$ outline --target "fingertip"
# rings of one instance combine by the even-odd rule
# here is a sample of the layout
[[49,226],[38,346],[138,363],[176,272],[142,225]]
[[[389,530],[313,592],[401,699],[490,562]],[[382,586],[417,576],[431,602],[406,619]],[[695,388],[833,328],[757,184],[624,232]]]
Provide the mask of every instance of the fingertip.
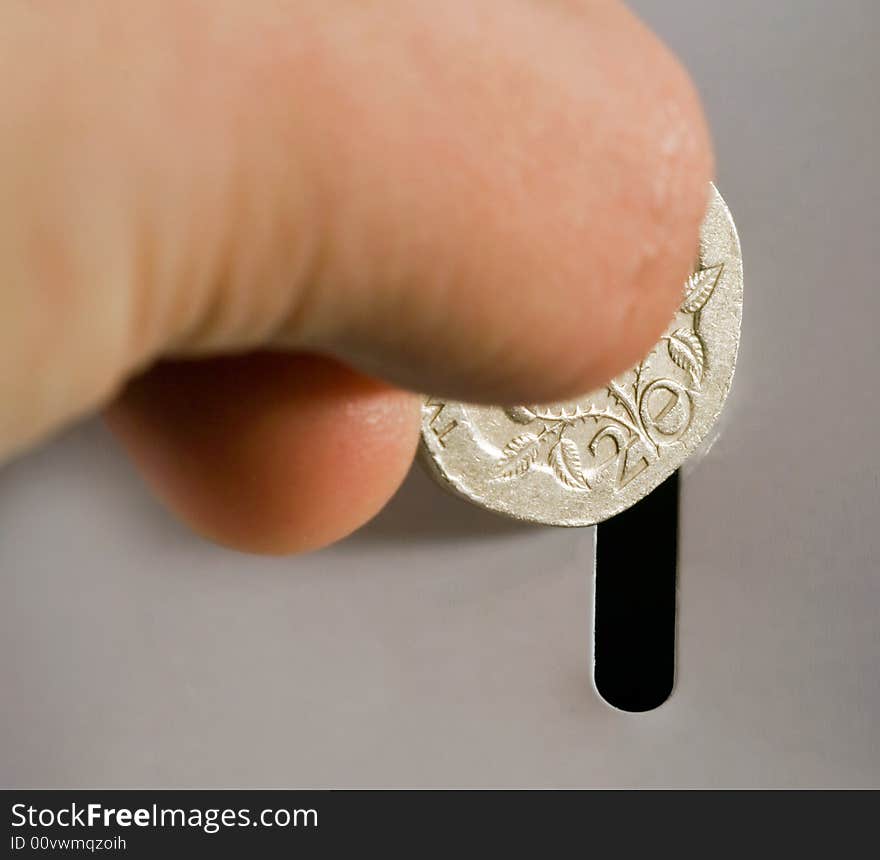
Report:
[[602,302],[602,324],[593,328],[593,348],[585,351],[572,381],[563,379],[559,397],[591,390],[636,364],[656,343],[680,304],[684,282],[700,256],[700,229],[707,210],[714,167],[714,156],[709,132],[694,85],[676,58],[649,34],[658,47],[657,91],[641,93],[643,123],[629,168],[629,191],[608,214],[617,224],[609,229],[607,280],[591,304],[581,309],[584,315],[595,314],[596,302]]
[[[523,4],[488,31],[482,44],[485,61],[463,52],[461,34],[470,17],[452,7],[445,27],[424,37],[425,51],[411,59],[431,88],[412,91],[395,77],[395,100],[369,104],[355,162],[332,176],[357,176],[331,196],[347,204],[333,222],[339,253],[330,254],[308,321],[317,343],[362,368],[413,389],[480,402],[544,402],[589,392],[639,360],[653,345],[672,316],[684,281],[698,254],[699,226],[705,211],[713,154],[698,96],[678,60],[620,3],[578,4],[563,17],[557,4]],[[351,188],[371,189],[367,203],[350,193]]]
[[418,434],[418,401],[413,395],[390,388],[327,359],[262,354],[244,357],[160,365],[132,383],[107,412],[107,419],[158,496],[197,533],[219,544],[255,554],[282,555],[312,551],[341,539],[371,519],[395,492],[411,465]]
[[[575,126],[584,136],[580,162],[577,157],[577,141],[561,142],[561,153],[570,165],[569,197],[559,209],[569,221],[556,224],[555,241],[538,265],[557,275],[544,280],[558,297],[554,321],[547,319],[529,326],[532,339],[550,340],[540,379],[530,380],[531,391],[524,401],[567,398],[595,389],[638,362],[655,345],[680,302],[683,285],[699,254],[699,231],[706,212],[714,167],[713,145],[696,87],[678,58],[622,3],[612,2],[585,23],[592,29],[591,62],[583,87],[600,89],[589,98],[573,99]],[[523,402],[526,392],[510,390],[505,399]]]

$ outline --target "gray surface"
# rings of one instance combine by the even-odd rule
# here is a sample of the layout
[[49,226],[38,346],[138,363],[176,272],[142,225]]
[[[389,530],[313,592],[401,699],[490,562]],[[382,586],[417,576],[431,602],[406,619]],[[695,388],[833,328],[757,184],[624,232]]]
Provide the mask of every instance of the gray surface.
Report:
[[515,527],[445,496],[416,473],[378,521],[333,550],[294,560],[261,560],[214,548],[188,535],[153,504],[107,434],[88,425],[0,472],[0,690],[0,782],[6,786],[294,786],[351,785],[880,786],[880,489],[878,401],[877,167],[880,4],[872,2],[644,0],[636,5],[682,54],[700,83],[715,132],[721,188],[739,225],[746,266],[746,301],[741,360],[722,438],[685,484],[679,682],[671,701],[654,713],[631,717],[600,703],[588,681],[591,531]]

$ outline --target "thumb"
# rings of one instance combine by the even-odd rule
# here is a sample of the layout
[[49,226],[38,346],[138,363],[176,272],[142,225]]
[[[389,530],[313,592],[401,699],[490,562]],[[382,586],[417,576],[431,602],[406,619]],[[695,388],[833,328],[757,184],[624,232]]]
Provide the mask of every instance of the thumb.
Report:
[[534,402],[572,395],[599,385],[645,352],[666,324],[694,255],[712,165],[699,104],[685,75],[659,43],[618,2],[456,1],[443,5],[395,0],[378,4],[162,2],[150,4],[72,3],[50,11],[31,4],[5,4],[0,13],[0,90],[5,107],[0,140],[0,273],[3,279],[0,346],[0,457],[34,441],[58,425],[107,401],[133,372],[164,357],[280,347],[329,354],[404,387],[467,399]]

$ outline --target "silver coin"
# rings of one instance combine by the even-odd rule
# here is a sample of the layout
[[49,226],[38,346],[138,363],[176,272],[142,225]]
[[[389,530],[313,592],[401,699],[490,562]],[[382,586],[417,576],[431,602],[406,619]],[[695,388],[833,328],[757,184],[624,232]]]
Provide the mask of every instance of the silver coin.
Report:
[[585,526],[600,522],[628,508],[655,488],[701,446],[718,418],[732,381],[740,335],[743,290],[741,252],[733,219],[715,186],[701,230],[699,260],[683,289],[682,303],[663,336],[638,365],[614,379],[607,386],[568,403],[522,405],[506,408],[469,404],[428,397],[422,408],[422,460],[442,486],[478,505],[518,519],[560,526]]

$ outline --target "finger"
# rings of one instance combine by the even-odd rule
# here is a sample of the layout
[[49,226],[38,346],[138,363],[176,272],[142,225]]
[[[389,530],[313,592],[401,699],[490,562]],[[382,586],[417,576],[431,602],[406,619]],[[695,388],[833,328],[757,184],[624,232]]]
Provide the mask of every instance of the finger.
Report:
[[700,110],[688,78],[665,50],[620,4],[606,0],[453,0],[445,4],[392,0],[382,4],[177,1],[148,4],[64,4],[51,12],[36,4],[6,3],[0,12],[0,87],[5,109],[0,145],[0,258],[4,283],[4,312],[0,317],[0,455],[33,440],[65,419],[107,400],[131,371],[170,354],[205,354],[271,346],[330,353],[403,386],[471,399],[538,402],[590,389],[638,357],[667,323],[694,253],[712,159]]
[[418,399],[325,359],[274,354],[257,354],[244,357],[161,364],[133,382],[107,412],[108,423],[121,439],[156,493],[196,531],[218,542],[251,552],[284,553],[313,550],[345,536],[375,515],[400,485],[411,463],[418,434]]

